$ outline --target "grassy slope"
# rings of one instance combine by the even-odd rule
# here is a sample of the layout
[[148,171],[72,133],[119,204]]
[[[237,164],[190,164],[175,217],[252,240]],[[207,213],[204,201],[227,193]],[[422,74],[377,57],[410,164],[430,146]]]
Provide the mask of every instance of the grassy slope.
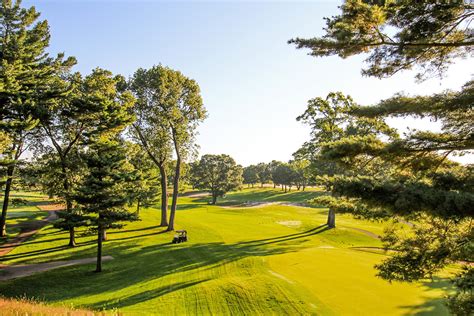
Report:
[[[448,284],[440,279],[435,283],[391,284],[376,278],[373,265],[383,259],[383,255],[356,250],[350,247],[379,246],[379,241],[351,228],[368,230],[378,234],[384,225],[353,219],[349,216],[337,216],[338,229],[325,230],[326,210],[274,204],[260,207],[240,208],[226,208],[208,205],[207,199],[184,197],[179,200],[178,227],[187,229],[190,235],[189,243],[174,245],[169,243],[173,235],[156,226],[159,220],[159,208],[152,208],[142,211],[142,221],[129,224],[124,230],[109,232],[110,241],[106,242],[104,254],[115,256],[114,260],[105,263],[105,271],[100,274],[92,273],[93,266],[89,265],[64,268],[0,284],[0,294],[13,297],[24,294],[58,304],[69,304],[97,309],[118,308],[125,313],[142,314],[233,314],[238,313],[267,314],[271,313],[290,314],[302,313],[379,315],[424,313],[447,314],[441,299]],[[80,246],[72,250],[64,246],[67,242],[67,235],[47,226],[40,233],[4,258],[5,263],[30,263],[96,255],[92,237],[82,237],[78,239]],[[297,202],[320,193],[314,192],[284,194],[272,189],[252,189],[227,195],[226,204],[245,201],[280,201]]]

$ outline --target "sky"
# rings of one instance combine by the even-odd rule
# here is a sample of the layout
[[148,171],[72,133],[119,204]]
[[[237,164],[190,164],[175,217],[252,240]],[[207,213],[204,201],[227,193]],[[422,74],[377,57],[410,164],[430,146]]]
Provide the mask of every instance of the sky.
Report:
[[[209,115],[199,128],[198,140],[200,154],[230,154],[239,164],[246,165],[274,160],[286,161],[309,137],[309,128],[296,121],[296,117],[304,112],[308,99],[325,96],[330,92],[339,91],[351,95],[358,104],[371,105],[398,92],[410,94],[431,94],[447,89],[458,89],[473,76],[474,60],[459,60],[451,67],[443,81],[435,78],[419,83],[414,79],[415,72],[406,71],[387,79],[362,78],[360,71],[363,66],[364,55],[344,59],[336,57],[315,58],[287,43],[292,37],[312,37],[323,35],[324,18],[336,15],[340,1],[221,1],[205,2],[201,1],[65,0],[22,1],[25,8],[33,5],[49,23],[51,32],[50,54],[63,52],[68,56],[76,56],[78,63],[74,70],[87,74],[97,67],[108,69],[115,73],[129,77],[139,68],[147,68],[160,63],[180,71],[185,75],[196,80],[200,86],[204,103]],[[436,129],[436,124],[426,120],[391,120],[393,124],[403,132],[407,127],[425,129]],[[464,157],[464,162],[473,157]]]

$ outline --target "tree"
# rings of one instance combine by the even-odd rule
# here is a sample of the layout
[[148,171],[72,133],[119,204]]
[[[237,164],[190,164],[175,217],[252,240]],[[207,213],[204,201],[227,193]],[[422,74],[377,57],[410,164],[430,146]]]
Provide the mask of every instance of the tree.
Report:
[[262,187],[264,187],[262,186],[270,181],[271,181],[271,171],[270,164],[262,163],[260,163],[256,165],[257,175]]
[[259,178],[258,179],[257,167],[254,165],[250,165],[250,166],[243,168],[243,183],[248,185],[250,188],[250,185],[254,186],[254,184],[258,182]]
[[276,170],[276,169],[282,162],[274,160],[273,160],[269,163],[268,168],[271,176],[271,180],[273,183],[275,189],[278,184],[279,186],[279,183],[277,183],[273,175],[275,174]]
[[136,172],[134,179],[129,188],[129,204],[136,202],[136,214],[138,217],[141,206],[148,207],[154,205],[159,195],[160,187],[159,177],[149,156],[141,150],[141,146],[131,142],[125,142],[127,161],[133,168],[133,172]]
[[6,218],[9,202],[9,197],[16,165],[22,154],[28,147],[27,141],[38,122],[34,115],[37,105],[48,102],[64,92],[64,87],[58,84],[58,74],[71,67],[76,61],[72,58],[64,60],[62,53],[55,58],[51,58],[45,51],[49,44],[50,35],[47,21],[37,21],[39,14],[34,7],[26,9],[20,7],[21,1],[12,2],[8,0],[3,0],[0,4],[0,60],[1,64],[0,71],[0,129],[7,133],[11,142],[8,150],[4,152],[9,162],[7,168],[2,213],[0,220],[0,237],[6,236]]
[[198,163],[194,164],[193,173],[196,180],[196,188],[209,191],[212,196],[212,204],[216,204],[218,197],[222,197],[228,192],[239,188],[242,183],[242,174],[243,172],[242,167],[236,164],[233,158],[224,154],[219,155],[203,155]]
[[[473,153],[474,132],[472,128],[474,85],[471,80],[458,92],[448,91],[430,96],[411,97],[397,94],[373,107],[356,107],[349,112],[350,118],[363,122],[373,122],[378,119],[382,125],[388,117],[426,117],[441,123],[441,132],[411,130],[404,138],[392,133],[391,137],[384,137],[380,134],[362,135],[347,134],[339,139],[320,144],[320,155],[340,166],[347,166],[348,162],[364,160],[363,173],[329,177],[327,182],[339,199],[324,197],[326,204],[369,217],[388,216],[423,219],[414,229],[414,234],[406,239],[395,233],[389,231],[384,238],[387,247],[395,247],[398,255],[387,258],[378,268],[380,277],[390,280],[415,280],[427,277],[451,262],[467,261],[472,260],[473,212],[474,182],[472,165],[463,165],[450,161],[449,156]],[[300,47],[311,47],[315,56],[324,56],[338,54],[343,57],[373,51],[368,60],[370,67],[362,72],[366,75],[380,77],[390,76],[399,71],[417,66],[428,72],[442,74],[457,56],[472,56],[474,32],[470,26],[474,15],[471,4],[463,2],[442,2],[428,1],[420,2],[386,1],[382,5],[353,0],[342,5],[342,15],[327,20],[327,34],[324,38],[309,40],[293,40]],[[452,312],[461,315],[472,315],[474,297],[471,289],[473,268],[467,265],[464,271],[454,280],[459,292],[449,298],[448,305]],[[383,33],[383,26],[396,35],[390,38],[388,33]]]
[[272,178],[274,182],[275,183],[281,185],[285,192],[287,192],[289,186],[290,190],[293,183],[294,176],[293,171],[288,163],[282,163],[277,166],[272,174]]
[[293,173],[293,180],[296,186],[297,186],[297,190],[300,190],[300,188],[304,191],[308,183],[310,176],[310,171],[309,167],[310,163],[308,160],[293,160],[289,162],[290,168],[292,169]]
[[[155,157],[157,165],[164,165],[169,157],[169,147],[171,143],[176,157],[176,163],[174,172],[173,193],[168,230],[173,230],[179,190],[179,182],[182,162],[194,151],[194,138],[198,124],[206,118],[206,112],[203,106],[198,84],[193,80],[185,77],[181,72],[159,65],[153,67],[148,70],[140,69],[135,73],[131,89],[137,94],[137,123],[134,128],[138,135],[140,142],[151,155]],[[157,150],[161,150],[160,154],[161,160],[151,153],[151,140],[157,142]],[[166,177],[162,172],[162,198],[167,196],[163,188],[167,186],[163,182]]]
[[69,87],[67,94],[50,102],[42,104],[38,107],[39,126],[44,134],[50,141],[52,147],[56,153],[57,159],[60,169],[59,178],[57,183],[61,183],[61,188],[54,193],[63,200],[66,207],[65,212],[57,212],[62,221],[58,222],[56,227],[69,230],[69,246],[75,247],[75,228],[81,225],[80,214],[76,214],[73,208],[71,195],[74,189],[72,179],[74,172],[80,164],[77,149],[84,137],[90,130],[94,128],[96,123],[95,116],[96,107],[94,103],[84,101],[91,97],[89,94],[97,92],[87,87],[91,78],[83,79],[80,74],[65,75],[64,81]]
[[88,132],[86,140],[87,148],[84,157],[88,171],[83,181],[77,189],[74,199],[87,220],[96,227],[98,236],[97,241],[98,248],[96,272],[102,271],[102,243],[106,229],[123,227],[121,222],[136,219],[136,215],[127,211],[125,206],[129,200],[129,192],[127,186],[133,181],[135,176],[125,167],[126,161],[125,148],[118,134],[129,124],[133,121],[133,117],[129,114],[134,101],[133,97],[128,93],[119,93],[117,86],[123,79],[117,76],[113,77],[110,72],[100,69],[95,69],[91,75],[86,78],[87,97],[84,101],[96,106],[95,118],[96,128]]
[[396,138],[397,136],[393,129],[381,120],[376,118],[357,119],[349,115],[357,106],[350,96],[346,96],[339,92],[330,94],[325,98],[317,98],[309,100],[307,110],[296,119],[311,126],[311,140],[304,145],[295,155],[299,159],[308,159],[312,165],[313,170],[318,170],[315,175],[332,192],[333,198],[323,197],[317,198],[312,202],[325,204],[329,207],[327,223],[329,227],[335,227],[335,217],[337,211],[342,212],[352,211],[354,208],[347,208],[350,201],[344,200],[339,207],[336,202],[338,193],[334,189],[327,177],[341,176],[343,178],[352,173],[360,174],[378,172],[383,174],[384,168],[366,169],[367,165],[371,160],[365,156],[361,156],[354,159],[342,159],[335,161],[332,156],[328,155],[325,145],[338,142],[348,138],[360,141],[364,144],[379,135],[386,137]]
[[390,76],[402,70],[411,69],[417,65],[421,68],[417,78],[422,78],[427,74],[436,74],[441,75],[453,61],[456,57],[472,56],[474,44],[474,33],[470,25],[474,17],[473,5],[465,1],[377,1],[347,0],[340,6],[341,14],[330,18],[326,18],[325,36],[308,39],[296,38],[289,41],[298,48],[307,48],[311,50],[310,55],[319,57],[335,55],[345,58],[359,54],[372,53],[366,60],[368,67],[362,71],[363,75],[381,78]]

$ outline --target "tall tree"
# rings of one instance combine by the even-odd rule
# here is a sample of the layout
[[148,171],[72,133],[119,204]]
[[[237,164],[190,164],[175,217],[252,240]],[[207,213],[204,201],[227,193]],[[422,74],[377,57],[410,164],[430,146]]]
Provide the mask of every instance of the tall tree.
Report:
[[459,57],[472,56],[474,49],[474,34],[471,24],[474,18],[474,5],[468,1],[379,1],[347,0],[340,7],[341,14],[330,18],[326,18],[325,34],[321,37],[307,39],[299,38],[292,39],[288,42],[295,44],[297,48],[307,48],[311,50],[310,55],[319,57],[335,55],[345,58],[355,55],[370,53],[366,61],[368,67],[362,70],[362,74],[381,78],[390,76],[402,70],[407,70],[417,66],[421,69],[417,76],[422,79],[425,75],[434,74],[442,75],[455,58]]
[[218,197],[222,197],[228,192],[236,189],[240,187],[242,183],[242,173],[243,171],[241,166],[236,164],[233,158],[224,154],[219,155],[203,155],[199,161],[199,162],[193,165],[193,174],[196,180],[196,188],[209,191],[212,196],[211,204],[216,204]]
[[119,228],[123,226],[120,222],[136,219],[136,215],[127,211],[125,207],[129,199],[129,192],[127,187],[135,178],[125,166],[126,162],[126,150],[118,135],[124,128],[133,121],[130,111],[134,101],[130,93],[120,93],[116,86],[124,79],[114,76],[108,71],[100,69],[95,69],[92,74],[85,79],[85,84],[87,91],[85,102],[96,107],[95,116],[96,128],[88,132],[86,141],[87,147],[84,157],[88,170],[84,180],[78,188],[74,197],[81,211],[97,229],[97,243],[98,247],[96,272],[102,271],[102,243],[106,230],[110,228]]
[[0,219],[0,236],[6,236],[6,216],[8,208],[10,192],[16,164],[27,147],[27,141],[38,122],[34,115],[38,104],[48,103],[57,96],[64,93],[64,88],[58,80],[58,75],[72,66],[76,61],[72,58],[64,60],[62,53],[55,58],[51,58],[45,51],[49,44],[50,35],[47,21],[38,21],[39,14],[34,7],[27,9],[21,7],[21,1],[2,0],[0,4],[0,60],[1,64],[0,71],[0,129],[8,133],[11,143],[10,148],[6,151],[10,163],[7,168],[7,177],[5,185],[2,212]]
[[41,130],[48,139],[57,156],[60,169],[60,177],[59,181],[62,185],[62,189],[55,193],[63,200],[66,207],[65,211],[58,213],[63,220],[56,226],[69,230],[69,246],[75,247],[75,228],[81,224],[80,217],[73,208],[71,195],[73,190],[73,183],[72,178],[79,165],[78,160],[77,149],[86,134],[97,125],[97,121],[95,119],[97,107],[90,102],[83,102],[91,97],[87,94],[91,92],[88,86],[88,82],[83,80],[80,74],[64,74],[64,82],[69,86],[68,93],[47,103],[41,104],[38,108],[39,125]]
[[136,102],[134,108],[134,112],[136,116],[136,120],[132,125],[130,132],[133,137],[142,147],[159,170],[161,185],[161,218],[160,227],[168,226],[168,203],[167,162],[171,159],[172,153],[172,142],[168,124],[166,124],[162,108],[160,94],[162,84],[160,73],[155,67],[149,70],[138,69],[133,76],[131,83],[131,89],[136,97]]
[[[159,65],[153,67],[148,70],[140,69],[135,73],[132,88],[137,95],[138,118],[137,122],[141,122],[139,117],[143,112],[145,126],[156,129],[160,126],[160,146],[168,153],[168,147],[171,141],[176,159],[174,174],[172,202],[168,226],[168,230],[173,230],[179,190],[179,182],[182,162],[193,152],[195,135],[198,124],[206,118],[206,112],[203,106],[198,84],[193,80],[185,77],[181,72]],[[136,123],[134,127],[138,134],[142,129]],[[140,141],[144,147],[146,139],[144,134]]]

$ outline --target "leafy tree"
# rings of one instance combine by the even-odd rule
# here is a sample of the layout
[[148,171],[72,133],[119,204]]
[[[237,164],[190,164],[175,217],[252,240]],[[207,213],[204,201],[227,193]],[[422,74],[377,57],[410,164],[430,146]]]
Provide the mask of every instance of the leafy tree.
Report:
[[289,164],[293,174],[293,180],[296,186],[297,186],[297,190],[300,190],[300,188],[304,191],[308,183],[310,176],[310,168],[309,170],[310,162],[307,160],[292,160]]
[[274,182],[275,183],[281,185],[283,191],[287,192],[289,186],[290,191],[294,180],[294,174],[292,169],[288,163],[282,163],[277,166],[272,174],[272,178]]
[[366,60],[368,67],[362,71],[363,75],[381,78],[390,76],[402,70],[411,69],[415,66],[422,68],[417,77],[421,78],[427,74],[442,74],[457,56],[472,56],[474,44],[474,34],[471,23],[474,18],[473,4],[465,1],[377,1],[347,0],[340,6],[341,14],[330,18],[326,18],[325,36],[308,39],[297,38],[289,40],[298,48],[307,48],[311,50],[310,55],[318,57],[336,55],[345,58],[355,55],[369,53],[370,55]]
[[[329,207],[327,223],[329,227],[335,227],[335,217],[337,211],[342,212],[354,211],[354,207],[348,208],[350,201],[337,199],[339,193],[334,189],[331,181],[327,181],[327,177],[334,176],[346,177],[350,174],[366,174],[371,175],[375,173],[385,174],[385,170],[378,160],[372,162],[378,164],[378,168],[368,169],[366,165],[373,160],[365,155],[351,159],[349,157],[335,161],[328,151],[326,145],[333,144],[349,139],[353,142],[358,141],[364,144],[380,135],[391,138],[396,138],[397,136],[393,129],[380,119],[376,118],[367,118],[361,119],[353,117],[349,114],[358,107],[350,96],[346,96],[341,93],[331,93],[325,98],[316,98],[309,101],[307,110],[296,119],[308,124],[312,128],[310,141],[305,143],[301,149],[294,156],[309,159],[313,169],[318,168],[315,176],[319,176],[319,181],[332,191],[333,198],[323,197],[317,198],[312,202],[325,204]],[[339,207],[337,201],[342,201]]]
[[122,142],[119,138],[119,133],[129,124],[133,121],[133,117],[129,114],[134,101],[133,97],[128,93],[119,93],[117,86],[123,78],[113,77],[110,72],[100,69],[95,69],[92,74],[86,78],[86,86],[89,90],[89,98],[83,101],[95,105],[96,109],[95,115],[96,128],[88,132],[86,141],[87,147],[84,157],[88,170],[74,197],[81,211],[90,223],[97,228],[98,237],[97,241],[98,247],[96,272],[102,271],[102,243],[105,231],[110,228],[119,228],[123,226],[120,222],[136,219],[136,215],[127,211],[125,207],[129,199],[128,185],[134,180],[135,175],[125,168],[126,160],[126,150]]
[[49,44],[50,35],[47,21],[37,21],[39,14],[34,7],[27,9],[21,8],[21,1],[14,2],[7,0],[3,0],[0,4],[0,94],[0,130],[7,133],[10,141],[9,147],[4,153],[4,163],[8,161],[4,191],[2,214],[0,218],[0,237],[6,236],[6,216],[8,208],[10,192],[14,175],[15,167],[22,154],[27,148],[27,142],[38,122],[34,115],[37,105],[48,102],[64,92],[64,87],[57,84],[59,74],[73,65],[75,61],[72,57],[64,61],[62,53],[55,58],[50,58],[45,51]]
[[251,165],[244,168],[243,169],[243,183],[248,185],[250,188],[250,185],[254,186],[254,184],[258,182],[259,178],[258,177],[258,171],[256,166],[255,165]]
[[264,187],[262,186],[270,181],[271,181],[271,171],[270,164],[262,163],[260,163],[256,165],[256,169],[259,182],[260,180],[261,186],[262,187]]
[[217,155],[211,155],[203,155],[199,161],[193,165],[193,173],[196,180],[196,188],[209,191],[212,196],[212,204],[216,204],[217,198],[223,196],[228,192],[239,188],[242,183],[242,174],[243,172],[242,167],[236,164],[233,158],[225,154]]
[[161,87],[163,83],[158,69],[153,68],[149,70],[138,69],[133,76],[131,83],[131,89],[136,97],[136,102],[134,108],[134,112],[136,116],[136,121],[132,124],[131,135],[147,153],[160,172],[161,194],[161,221],[160,226],[168,226],[168,187],[167,164],[170,160],[172,155],[172,143],[168,125],[163,121],[165,120],[160,97]]
[[[198,84],[193,80],[186,77],[178,71],[160,65],[152,67],[148,70],[140,69],[135,73],[131,89],[137,94],[137,123],[134,127],[140,141],[147,151],[155,157],[156,163],[164,166],[170,155],[170,144],[172,144],[176,158],[176,163],[174,172],[173,193],[168,230],[173,230],[179,190],[179,183],[182,162],[194,151],[194,138],[198,124],[206,118],[206,112],[203,106]],[[156,144],[160,155],[153,155],[150,148],[152,139]],[[162,198],[167,196],[163,188],[167,186],[163,182],[166,177],[162,174]]]
[[273,175],[275,174],[276,170],[276,169],[282,162],[274,160],[273,160],[268,164],[268,168],[271,176],[271,181],[273,182],[274,186],[275,189],[278,184],[279,186],[279,183],[277,183]]

